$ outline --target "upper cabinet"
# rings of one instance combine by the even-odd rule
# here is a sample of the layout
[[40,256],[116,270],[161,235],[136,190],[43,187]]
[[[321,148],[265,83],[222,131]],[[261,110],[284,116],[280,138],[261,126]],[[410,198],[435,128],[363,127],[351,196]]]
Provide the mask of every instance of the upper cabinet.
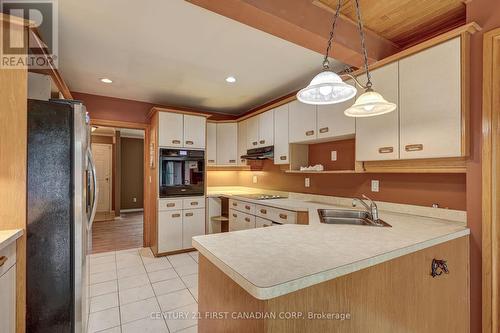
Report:
[[259,121],[259,147],[273,146],[274,142],[274,110],[269,110],[263,113],[262,113],[257,116]]
[[238,135],[237,133],[238,127],[237,123],[217,123],[217,165],[222,166],[236,166],[238,158],[238,148],[237,141]]
[[288,104],[289,106],[289,143],[301,143],[316,140],[316,131],[317,121],[316,106],[302,103],[296,100],[294,100]]
[[158,145],[164,147],[180,147],[196,149],[205,149],[206,117],[202,116],[186,115],[180,113],[166,112],[159,112],[159,118]]
[[274,134],[275,138],[274,147],[274,164],[289,164],[289,105],[285,104],[274,109]]
[[209,122],[208,124],[207,122],[207,140],[206,149],[207,161],[207,165],[216,165],[217,151],[217,125],[218,124]]
[[[390,160],[394,160],[399,158],[399,108],[390,113],[378,116],[360,118],[356,119],[356,160],[361,161]],[[398,85],[399,74],[398,73],[398,63],[396,62],[371,71],[375,91],[379,92],[387,100],[394,103],[399,104]],[[364,84],[366,80],[366,75],[358,78]]]
[[461,64],[461,41],[458,37],[403,59],[399,61],[400,103],[400,135],[401,139],[400,150],[400,158],[405,159],[447,157],[462,156]]
[[246,165],[246,161],[245,159],[241,159],[241,156],[245,155],[247,152],[247,120],[246,120],[238,122],[237,132],[238,130],[238,153],[237,155],[238,165],[242,166]]
[[250,149],[257,148],[259,144],[259,119],[258,115],[253,117],[249,118],[246,120],[247,142],[247,149]]

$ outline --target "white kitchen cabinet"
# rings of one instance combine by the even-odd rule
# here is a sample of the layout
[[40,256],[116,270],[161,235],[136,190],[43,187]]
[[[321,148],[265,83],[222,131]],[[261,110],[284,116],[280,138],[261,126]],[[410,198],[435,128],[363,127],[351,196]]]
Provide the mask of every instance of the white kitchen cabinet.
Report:
[[201,116],[188,115],[184,115],[183,127],[184,131],[184,146],[187,148],[201,149],[205,148],[206,126],[206,118]]
[[164,147],[183,147],[184,137],[184,133],[183,116],[182,114],[167,112],[159,112],[159,125],[158,138],[159,146]]
[[246,155],[247,151],[247,120],[242,121],[238,122],[237,134],[238,134],[238,140],[237,164],[241,166],[242,166],[246,165],[246,160],[241,158],[241,156]]
[[[353,105],[355,98],[353,98],[345,102],[328,105],[317,105],[317,137],[318,141],[327,141],[337,139],[350,138],[355,136],[355,118],[346,116],[344,112],[346,109]],[[354,80],[349,80],[345,82],[350,85],[355,86]]]
[[399,61],[400,126],[400,159],[456,157],[462,155],[461,146],[462,139],[461,112],[461,42],[459,37],[453,39],[405,58]]
[[218,124],[209,122],[208,124],[207,122],[207,142],[206,146],[207,164],[208,166],[215,165],[216,165],[217,153],[217,125]]
[[[361,161],[392,160],[399,159],[399,105],[397,109],[390,113],[373,117],[356,118],[356,160]],[[381,94],[387,100],[394,103],[399,104],[399,86],[398,84],[399,70],[398,61],[374,70],[371,72],[374,84],[374,90]],[[359,79],[364,84],[367,78],[363,75]]]
[[252,117],[247,119],[247,149],[250,149],[257,148],[259,144],[259,120],[258,116],[254,116]]
[[182,234],[183,230],[183,222],[182,210],[177,210],[175,211],[159,211],[158,216],[158,252],[165,252],[174,251],[182,249],[183,245],[183,238]]
[[182,234],[182,247],[185,249],[192,248],[192,237],[206,234],[205,233],[205,209],[189,209],[183,211]]
[[288,104],[289,106],[289,143],[301,143],[316,140],[317,136],[316,130],[317,124],[317,113],[316,106],[302,103],[296,100]]
[[274,109],[274,133],[275,137],[274,142],[274,164],[289,164],[289,115],[288,104],[286,104]]
[[249,229],[255,228],[255,219],[256,219],[255,215],[246,214],[233,209],[229,209],[229,231],[233,231]]
[[269,227],[273,226],[273,222],[269,220],[260,217],[256,217],[255,227],[258,228],[265,227]]
[[226,166],[237,165],[238,155],[238,138],[237,129],[238,131],[237,123],[218,123],[217,126],[217,165]]
[[259,142],[258,147],[263,147],[272,146],[274,143],[274,110],[269,110],[258,115],[259,129]]
[[5,333],[16,333],[16,265],[9,267],[9,270],[2,275],[0,277],[0,332]]

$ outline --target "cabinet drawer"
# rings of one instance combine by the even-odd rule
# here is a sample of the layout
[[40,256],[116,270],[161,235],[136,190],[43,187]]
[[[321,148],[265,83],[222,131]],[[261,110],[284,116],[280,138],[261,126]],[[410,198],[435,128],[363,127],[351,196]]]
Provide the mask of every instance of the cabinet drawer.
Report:
[[297,220],[297,216],[296,212],[276,208],[267,206],[260,205],[256,205],[255,214],[260,217],[282,224],[294,224]]
[[233,231],[249,229],[255,228],[255,216],[238,211],[234,209],[229,209],[229,231]]
[[14,241],[4,249],[0,250],[0,276],[1,276],[6,272],[16,263],[16,241]]
[[[273,226],[273,222],[270,220],[259,217],[256,217],[255,226],[256,228],[267,227]],[[275,225],[277,225],[276,223]]]
[[159,211],[178,210],[183,208],[183,199],[159,199],[159,203],[158,208]]
[[197,197],[187,198],[183,199],[183,209],[189,209],[204,208],[205,206],[205,197],[203,196],[199,196],[201,197]]
[[255,204],[250,203],[242,201],[230,199],[229,202],[229,208],[233,209],[250,214],[255,214]]

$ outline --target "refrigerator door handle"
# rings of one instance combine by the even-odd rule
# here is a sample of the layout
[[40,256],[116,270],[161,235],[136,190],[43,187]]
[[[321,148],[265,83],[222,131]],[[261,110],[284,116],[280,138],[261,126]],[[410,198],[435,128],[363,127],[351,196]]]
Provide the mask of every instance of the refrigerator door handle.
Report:
[[98,192],[98,187],[96,173],[94,160],[92,152],[90,148],[87,149],[87,154],[91,172],[92,173],[93,187],[93,196],[91,212],[87,225],[87,230],[91,231],[97,208]]

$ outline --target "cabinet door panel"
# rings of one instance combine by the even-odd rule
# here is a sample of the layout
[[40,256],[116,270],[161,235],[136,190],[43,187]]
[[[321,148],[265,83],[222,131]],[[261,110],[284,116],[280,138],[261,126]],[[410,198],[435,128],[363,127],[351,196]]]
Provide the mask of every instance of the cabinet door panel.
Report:
[[[325,140],[328,139],[339,139],[351,137],[355,134],[355,118],[345,116],[344,111],[354,103],[355,99],[354,98],[347,101],[340,103],[328,105],[317,105],[317,138]],[[354,80],[349,80],[345,83],[355,86]]]
[[238,129],[237,127],[238,135],[238,150],[237,157],[238,165],[246,165],[246,161],[245,159],[241,159],[241,156],[245,155],[247,152],[247,120],[238,122]]
[[207,123],[207,145],[206,149],[207,159],[207,165],[216,165],[217,153],[217,127],[216,123]]
[[274,110],[274,131],[275,135],[274,150],[274,164],[289,164],[289,116],[288,103],[279,107]]
[[[356,160],[361,161],[392,160],[399,159],[399,105],[397,109],[390,113],[374,117],[356,118]],[[398,63],[396,62],[377,69],[371,72],[374,84],[374,89],[381,94],[387,100],[394,103],[399,104],[399,98],[398,92],[399,88],[398,81]],[[364,76],[359,78],[364,84],[366,80]]]
[[192,248],[192,237],[206,234],[205,233],[205,209],[194,209],[190,210],[184,210],[182,238],[182,243],[183,249]]
[[0,332],[5,333],[16,333],[16,265],[14,265],[6,272],[0,277]]
[[274,143],[274,110],[270,110],[258,115],[259,121],[259,141],[258,146],[261,147],[272,146]]
[[246,120],[247,122],[247,149],[257,148],[259,144],[259,119],[257,115]]
[[315,105],[311,105],[305,104],[295,100],[289,104],[289,139],[290,143],[298,143],[316,140],[317,136],[316,129],[317,110]]
[[178,250],[182,249],[182,231],[183,227],[182,218],[182,209],[177,211],[160,211],[158,214],[158,252],[166,252]]
[[460,37],[453,39],[403,59],[399,63],[400,85],[400,116],[401,132],[400,157],[404,159],[454,157],[461,156],[461,65],[460,56],[461,52]]
[[205,148],[206,122],[206,117],[188,115],[184,115],[184,146],[187,148],[192,148],[201,149]]
[[166,112],[159,112],[159,125],[158,138],[159,146],[166,147],[182,147],[184,142],[183,129],[184,128],[183,121],[183,115],[181,114]]
[[237,123],[218,123],[217,126],[217,165],[237,165],[238,154],[237,139]]

